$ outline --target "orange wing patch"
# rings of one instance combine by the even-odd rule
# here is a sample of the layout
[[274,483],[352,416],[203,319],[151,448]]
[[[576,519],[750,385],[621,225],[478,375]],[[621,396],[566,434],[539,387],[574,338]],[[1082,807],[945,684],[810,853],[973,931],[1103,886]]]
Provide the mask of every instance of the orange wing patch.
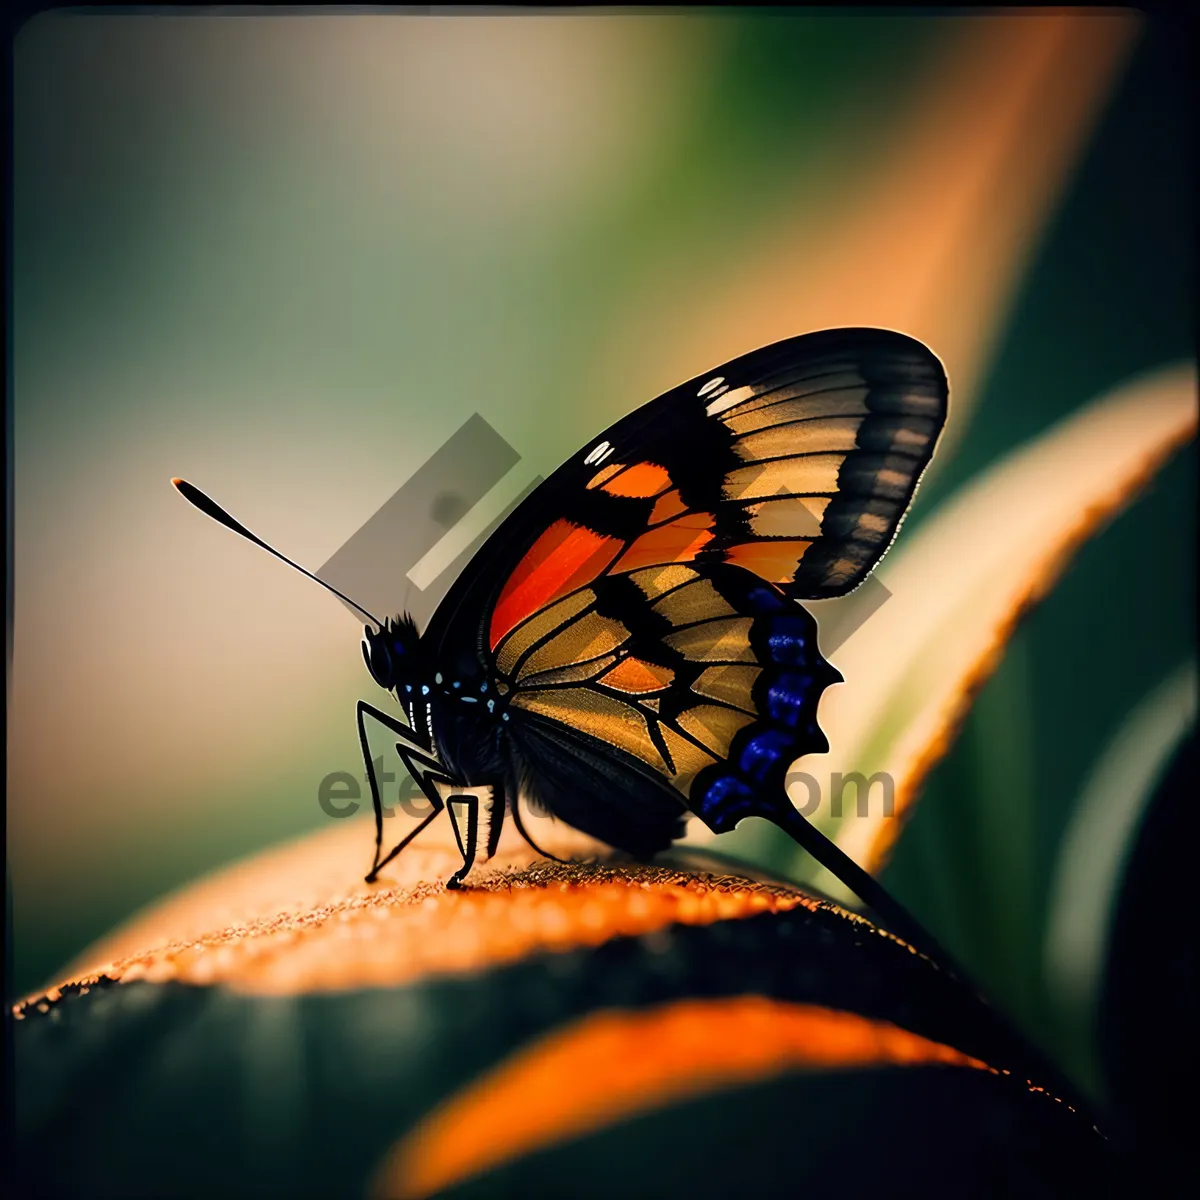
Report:
[[721,419],[734,434],[741,434],[784,423],[806,421],[824,417],[866,416],[869,412],[866,402],[868,387],[837,389],[831,392],[783,399],[767,396],[762,404],[743,405]]
[[782,583],[790,581],[795,574],[801,560],[812,542],[805,540],[774,540],[740,544],[728,547],[724,552],[726,560],[732,564],[748,570],[769,582]]
[[694,692],[740,709],[751,714],[757,713],[751,692],[761,672],[761,668],[754,666],[718,666],[704,669],[691,686]]
[[674,774],[671,778],[671,784],[686,797],[697,774],[717,760],[715,756],[710,754],[674,731],[669,725],[661,725],[660,730],[674,766]]
[[521,688],[531,690],[562,684],[592,681],[616,661],[616,654],[609,654],[601,657],[548,670],[524,677],[520,680]]
[[710,580],[701,579],[674,590],[653,603],[654,611],[668,619],[673,626],[680,627],[723,616],[735,616],[737,611],[715,590]]
[[543,638],[566,623],[592,604],[596,598],[594,591],[582,588],[525,620],[500,641],[496,659],[500,671],[506,675],[511,675],[521,657]]
[[717,756],[722,758],[727,755],[734,736],[756,718],[752,715],[716,705],[699,705],[680,713],[677,723],[689,734],[703,744]]
[[837,453],[823,453],[751,464],[730,471],[725,478],[723,490],[726,498],[732,500],[770,499],[779,495],[796,494],[835,495],[838,490],[838,475],[846,455]]
[[[775,408],[782,402],[798,402],[807,407],[788,419],[856,411],[854,405],[864,408],[868,385],[860,372],[852,367],[815,376],[773,387],[751,399],[730,408],[731,415],[739,416],[766,408]],[[722,415],[720,419],[729,424],[729,416]]]
[[723,618],[688,627],[665,636],[662,640],[692,661],[736,663],[740,662],[757,663],[756,655],[748,640],[753,618]]
[[677,490],[672,490],[658,499],[651,513],[650,524],[657,525],[674,517],[687,510]]
[[651,530],[635,540],[614,566],[614,573],[631,572],[647,566],[691,561],[714,536],[711,531],[715,517],[709,513],[688,513],[675,521]]
[[637,658],[630,657],[625,659],[605,675],[600,682],[622,692],[638,695],[660,691],[671,683],[674,677],[674,671],[670,668],[647,662]]
[[848,417],[835,417],[776,425],[743,435],[734,442],[734,450],[743,460],[752,461],[785,458],[824,452],[849,452],[855,449],[858,431],[865,418],[860,416]]
[[670,485],[670,475],[666,469],[656,464],[643,462],[622,469],[611,478],[599,485],[609,494],[634,498],[649,498],[657,495]]
[[830,502],[830,497],[788,497],[770,500],[746,506],[746,511],[751,530],[756,537],[763,538],[783,537],[812,539],[821,535],[821,523],[825,510]]
[[665,775],[669,775],[669,770],[650,737],[645,717],[635,709],[617,699],[584,688],[567,688],[560,691],[517,693],[512,702],[514,706],[548,717],[634,755]]
[[611,463],[600,470],[586,485],[587,489],[591,490],[602,486],[615,475],[625,469],[624,464],[618,463]]
[[630,634],[621,622],[593,611],[570,622],[546,642],[533,651],[518,670],[517,679],[519,683],[530,676],[599,658],[609,654],[623,644]]
[[493,612],[490,627],[489,648],[494,650],[502,638],[517,625],[539,609],[600,575],[611,563],[624,544],[618,539],[607,537],[560,519],[549,526],[526,553],[506,583]]
[[696,571],[683,565],[664,565],[634,573],[629,577],[648,598],[654,598],[699,577]]

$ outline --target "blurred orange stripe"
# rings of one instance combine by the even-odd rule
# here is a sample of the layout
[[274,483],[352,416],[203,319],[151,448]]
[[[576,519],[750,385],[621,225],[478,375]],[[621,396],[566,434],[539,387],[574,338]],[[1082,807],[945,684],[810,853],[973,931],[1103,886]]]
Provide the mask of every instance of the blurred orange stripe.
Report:
[[[756,234],[756,246],[739,253],[742,270],[694,289],[696,310],[672,324],[679,333],[674,343],[657,344],[651,373],[667,384],[759,345],[815,328],[870,324],[898,329],[924,340],[944,360],[952,385],[951,421],[934,469],[959,435],[1030,252],[1051,213],[1140,25],[1134,12],[1068,12],[975,16],[947,19],[947,40],[938,66],[920,91],[907,126],[875,169],[860,173],[817,211],[797,198],[794,220]],[[655,294],[633,317],[638,324],[679,307],[677,280],[669,307]]]
[[448,1100],[392,1150],[376,1181],[374,1195],[409,1198],[424,1197],[556,1142],[579,1137],[636,1114],[719,1089],[764,1080],[790,1071],[851,1069],[885,1065],[948,1065],[993,1071],[986,1063],[887,1023],[847,1012],[753,996],[683,1001],[650,1010],[597,1012],[524,1048],[491,1073]]

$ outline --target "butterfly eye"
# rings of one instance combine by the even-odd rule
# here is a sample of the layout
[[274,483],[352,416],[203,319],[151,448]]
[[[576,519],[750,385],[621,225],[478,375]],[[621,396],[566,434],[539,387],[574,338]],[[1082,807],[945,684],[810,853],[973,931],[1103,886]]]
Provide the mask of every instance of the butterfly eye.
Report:
[[364,660],[373,679],[381,688],[390,689],[393,681],[393,667],[387,644],[381,639],[364,639],[362,646]]

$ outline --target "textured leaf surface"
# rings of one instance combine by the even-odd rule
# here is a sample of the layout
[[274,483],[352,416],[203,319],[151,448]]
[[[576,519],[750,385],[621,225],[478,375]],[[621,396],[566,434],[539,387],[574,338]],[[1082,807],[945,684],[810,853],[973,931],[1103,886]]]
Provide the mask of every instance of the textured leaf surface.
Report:
[[[1025,1053],[975,996],[909,947],[851,913],[789,887],[737,876],[702,856],[661,866],[531,863],[510,852],[462,893],[432,882],[454,864],[436,838],[372,890],[357,883],[368,822],[352,822],[240,865],[170,900],[97,948],[74,978],[16,1009],[18,1164],[36,1191],[53,1195],[154,1196],[427,1194],[465,1189],[471,1194],[647,1194],[673,1190],[685,1152],[690,1173],[781,1187],[798,1172],[826,1189],[841,1187],[850,1146],[862,1138],[903,1164],[907,1184],[936,1193],[956,1171],[1037,1188],[1102,1168],[1105,1143],[1069,1105],[1044,1091]],[[438,1111],[458,1115],[467,1136],[436,1139]],[[894,1106],[949,1122],[935,1131],[884,1111]],[[842,1194],[865,1194],[873,1179],[855,1167]],[[768,1135],[786,1150],[751,1162],[751,1148]],[[693,1127],[710,1131],[700,1144],[687,1138]],[[796,1128],[826,1131],[797,1141]],[[934,1139],[918,1155],[912,1138]]]

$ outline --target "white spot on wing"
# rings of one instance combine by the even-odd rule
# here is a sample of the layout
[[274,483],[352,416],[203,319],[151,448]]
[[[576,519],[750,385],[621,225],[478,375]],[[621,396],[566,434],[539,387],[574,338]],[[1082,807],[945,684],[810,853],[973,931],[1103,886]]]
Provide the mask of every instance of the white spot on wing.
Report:
[[751,386],[743,386],[720,395],[706,406],[706,415],[714,416],[752,398],[755,394]]
[[586,465],[593,465],[600,462],[612,453],[612,448],[607,441],[603,441],[591,450],[585,459]]
[[698,396],[702,398],[724,383],[724,377],[718,376],[707,381],[698,391]]

